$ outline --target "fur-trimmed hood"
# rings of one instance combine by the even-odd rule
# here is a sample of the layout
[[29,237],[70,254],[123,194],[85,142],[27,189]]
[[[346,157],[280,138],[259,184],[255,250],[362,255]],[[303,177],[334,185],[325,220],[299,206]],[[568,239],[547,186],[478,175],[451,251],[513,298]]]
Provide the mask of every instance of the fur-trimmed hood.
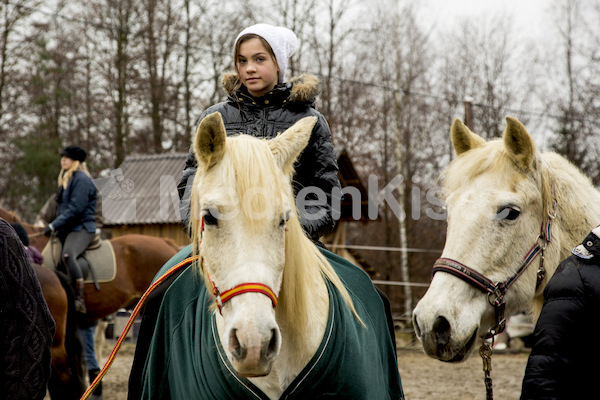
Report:
[[[306,102],[311,103],[315,101],[317,96],[319,93],[319,80],[316,76],[309,74],[303,74],[290,80],[283,85],[291,85],[289,100],[291,101]],[[237,73],[229,71],[223,74],[221,79],[222,85],[227,94],[232,94],[237,80]]]

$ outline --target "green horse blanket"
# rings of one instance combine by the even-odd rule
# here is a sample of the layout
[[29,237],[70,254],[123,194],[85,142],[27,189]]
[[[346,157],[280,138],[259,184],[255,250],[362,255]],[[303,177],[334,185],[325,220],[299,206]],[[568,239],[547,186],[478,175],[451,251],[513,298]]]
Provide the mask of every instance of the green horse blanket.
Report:
[[[212,399],[216,400],[265,399],[269,398],[248,380],[237,376],[226,356],[217,334],[215,316],[208,308],[213,301],[201,277],[188,267],[169,283],[154,307],[158,309],[148,322],[145,316],[141,330],[153,330],[152,336],[145,339],[147,349],[137,349],[130,384],[129,399]],[[340,257],[326,250],[322,250],[348,289],[358,313],[367,326],[363,327],[356,320],[339,295],[335,287],[328,282],[330,309],[326,330],[320,347],[309,363],[284,392],[280,399],[360,399],[371,400],[404,398],[398,369],[395,349],[389,332],[382,301],[369,278],[362,270]],[[162,275],[172,266],[190,255],[189,245],[160,270],[157,277]]]

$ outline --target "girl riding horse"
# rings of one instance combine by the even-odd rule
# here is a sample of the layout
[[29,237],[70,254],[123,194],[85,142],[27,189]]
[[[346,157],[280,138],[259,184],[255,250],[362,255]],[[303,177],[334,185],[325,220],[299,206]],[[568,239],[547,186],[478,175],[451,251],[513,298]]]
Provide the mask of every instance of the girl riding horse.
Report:
[[45,235],[57,234],[62,243],[62,259],[69,271],[75,291],[75,308],[80,313],[85,314],[86,310],[83,293],[84,287],[84,278],[79,263],[82,262],[79,258],[93,239],[96,231],[95,218],[97,197],[96,190],[84,162],[87,155],[86,151],[78,146],[73,145],[65,147],[61,153],[61,169],[58,179],[59,189],[56,196],[58,204],[57,217],[46,226],[44,231]]

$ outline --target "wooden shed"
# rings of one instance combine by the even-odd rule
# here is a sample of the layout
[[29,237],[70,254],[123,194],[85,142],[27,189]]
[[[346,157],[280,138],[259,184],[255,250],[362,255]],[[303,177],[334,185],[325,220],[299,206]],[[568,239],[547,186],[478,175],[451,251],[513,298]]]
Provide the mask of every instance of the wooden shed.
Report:
[[105,219],[104,230],[109,230],[112,237],[116,237],[133,233],[172,238],[180,247],[189,244],[189,238],[182,227],[178,203],[179,199],[176,187],[183,170],[187,153],[169,153],[153,155],[135,155],[126,157],[120,167],[112,172],[105,179],[104,185],[98,184],[102,199],[102,213]]

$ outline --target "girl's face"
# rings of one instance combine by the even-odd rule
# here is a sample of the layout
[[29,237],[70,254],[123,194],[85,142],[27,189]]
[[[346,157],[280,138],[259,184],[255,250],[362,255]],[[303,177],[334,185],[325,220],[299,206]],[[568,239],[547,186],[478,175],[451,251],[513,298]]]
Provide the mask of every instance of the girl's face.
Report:
[[236,63],[237,70],[240,80],[247,88],[250,94],[255,97],[260,97],[275,87],[278,82],[278,67],[275,60],[264,46],[261,40],[257,38],[253,38],[241,43],[239,50],[239,54]]
[[73,160],[70,158],[66,156],[62,156],[61,159],[61,168],[66,171],[66,170],[70,169],[73,164]]

